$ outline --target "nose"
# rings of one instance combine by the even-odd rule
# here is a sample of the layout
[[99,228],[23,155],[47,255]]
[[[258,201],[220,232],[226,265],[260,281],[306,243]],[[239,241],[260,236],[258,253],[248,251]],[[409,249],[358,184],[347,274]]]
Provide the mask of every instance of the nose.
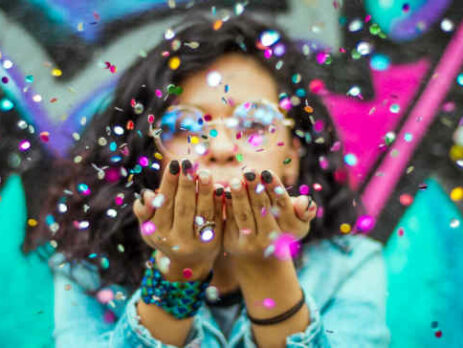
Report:
[[216,129],[217,131],[217,136],[209,139],[210,143],[209,150],[204,158],[208,164],[221,165],[234,165],[239,163],[236,155],[238,152],[238,147],[231,138],[232,134],[227,134],[226,128],[222,125],[217,125]]

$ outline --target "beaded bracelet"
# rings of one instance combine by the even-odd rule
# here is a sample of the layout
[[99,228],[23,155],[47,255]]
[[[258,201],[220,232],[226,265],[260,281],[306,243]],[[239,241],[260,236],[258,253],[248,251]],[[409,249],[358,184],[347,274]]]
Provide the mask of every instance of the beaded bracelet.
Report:
[[167,312],[179,319],[191,317],[197,313],[205,298],[205,291],[212,279],[212,270],[204,281],[190,281],[186,282],[176,281],[172,282],[165,280],[155,263],[155,254],[155,250],[147,263],[147,268],[142,281],[141,294],[143,301],[148,304],[154,304],[162,308]]

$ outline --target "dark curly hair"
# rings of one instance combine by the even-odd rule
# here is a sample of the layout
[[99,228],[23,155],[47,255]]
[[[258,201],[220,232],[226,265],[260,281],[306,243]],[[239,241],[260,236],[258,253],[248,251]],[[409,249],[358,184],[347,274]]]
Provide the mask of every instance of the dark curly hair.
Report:
[[[103,285],[114,283],[134,288],[141,282],[143,264],[151,251],[141,238],[137,220],[132,210],[135,194],[145,187],[158,188],[160,181],[160,171],[152,166],[140,167],[137,162],[141,156],[148,156],[151,165],[156,162],[156,148],[152,138],[147,136],[149,128],[148,114],[159,117],[176,97],[166,92],[168,84],[180,85],[184,78],[206,68],[219,57],[230,52],[239,52],[253,57],[275,77],[281,98],[288,97],[296,101],[287,115],[296,121],[291,135],[299,138],[303,146],[298,183],[288,189],[291,195],[298,195],[298,186],[319,184],[322,189],[310,192],[324,214],[313,221],[310,234],[304,239],[304,243],[317,239],[329,238],[339,233],[339,225],[347,223],[354,227],[361,205],[347,183],[347,173],[343,164],[342,146],[334,146],[338,139],[333,123],[321,101],[309,90],[307,77],[314,76],[316,69],[320,69],[310,56],[303,54],[300,45],[292,41],[282,29],[266,20],[247,13],[224,19],[222,27],[216,31],[213,25],[218,18],[204,13],[190,14],[173,29],[174,38],[165,38],[144,57],[140,57],[121,76],[109,107],[95,115],[66,159],[57,160],[53,168],[54,181],[44,205],[38,226],[34,228],[35,244],[51,239],[71,263],[83,261],[98,262]],[[283,56],[265,57],[263,48],[257,44],[262,32],[275,29],[280,35],[279,44],[284,44],[286,51]],[[176,71],[169,68],[168,61],[171,56],[179,56],[181,63]],[[322,120],[325,126],[320,132],[312,126],[316,120]],[[310,116],[303,108],[309,104],[315,111]],[[122,205],[114,203],[117,196],[124,198]],[[113,132],[116,126],[122,127],[125,132]],[[161,90],[164,97],[155,96],[155,90]],[[134,102],[143,105],[143,110],[134,106]],[[99,138],[105,138],[108,145],[99,142]],[[320,159],[329,166],[320,166]],[[100,168],[98,177],[96,168]]]

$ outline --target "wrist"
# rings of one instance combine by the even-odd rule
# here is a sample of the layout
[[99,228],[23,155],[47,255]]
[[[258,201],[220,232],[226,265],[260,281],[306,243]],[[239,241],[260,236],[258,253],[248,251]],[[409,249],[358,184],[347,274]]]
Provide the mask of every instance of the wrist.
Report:
[[[183,264],[177,261],[170,260],[169,264],[167,268],[167,273],[164,269],[160,270],[165,280],[172,281],[170,282],[178,281],[182,282],[191,281],[201,281],[205,280],[208,276],[212,269],[212,265],[208,265],[203,263],[199,264]],[[158,266],[162,263],[161,259],[166,256],[164,256],[161,251],[156,251],[155,259]]]
[[234,266],[236,277],[241,284],[249,282],[251,283],[262,280],[266,285],[270,278],[275,279],[275,277],[280,278],[284,277],[285,278],[293,276],[297,273],[291,260],[280,260],[274,257],[270,257],[263,259],[256,260],[240,259],[234,260]]

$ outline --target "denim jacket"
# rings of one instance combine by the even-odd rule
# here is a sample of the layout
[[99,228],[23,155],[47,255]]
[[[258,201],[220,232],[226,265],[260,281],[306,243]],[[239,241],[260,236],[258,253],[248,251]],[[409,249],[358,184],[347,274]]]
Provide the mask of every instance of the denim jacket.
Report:
[[[361,235],[344,235],[307,244],[303,250],[302,267],[298,267],[298,279],[306,297],[306,303],[310,312],[310,323],[304,331],[289,335],[286,339],[286,347],[389,347],[390,336],[385,317],[386,289],[385,272],[381,244]],[[69,277],[69,264],[65,263],[61,254],[56,254],[49,260],[54,271],[55,307],[55,328],[54,335],[57,347],[173,347],[158,340],[141,324],[137,315],[136,304],[140,299],[140,289],[129,295],[123,288],[116,285],[111,289],[117,296],[105,305],[84,291],[98,287],[99,279],[97,271],[84,263],[73,268],[72,281]],[[227,340],[216,323],[208,307],[204,304],[195,316],[186,347],[257,347],[244,306],[238,318],[235,322]]]

